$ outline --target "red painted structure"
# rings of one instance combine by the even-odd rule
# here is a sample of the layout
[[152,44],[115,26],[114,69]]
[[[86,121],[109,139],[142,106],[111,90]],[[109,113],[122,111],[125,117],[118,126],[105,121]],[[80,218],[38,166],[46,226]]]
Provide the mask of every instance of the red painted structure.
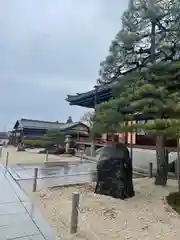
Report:
[[[95,105],[105,101],[107,101],[113,97],[112,90],[113,87],[115,83],[111,83],[113,84],[109,84],[101,86],[96,86],[93,90],[83,93],[79,93],[75,95],[67,95],[66,101],[68,101],[70,105],[74,105],[79,106],[90,108],[94,108]],[[119,134],[119,137],[122,139],[123,136],[124,141],[127,145],[132,143],[134,147],[136,146],[141,147],[139,146],[146,147],[151,148],[151,149],[155,148],[156,142],[156,137],[147,135],[142,130],[136,132],[131,135],[131,133]],[[106,135],[106,137],[102,136],[96,139],[96,146],[103,145],[108,141],[111,141],[112,137],[113,136]],[[177,143],[176,139],[167,139],[166,142],[166,146],[172,148],[176,147]],[[141,121],[146,122],[150,120],[138,120],[137,122]],[[92,141],[89,141],[88,145],[90,145]],[[80,141],[80,143],[84,143],[82,142]]]

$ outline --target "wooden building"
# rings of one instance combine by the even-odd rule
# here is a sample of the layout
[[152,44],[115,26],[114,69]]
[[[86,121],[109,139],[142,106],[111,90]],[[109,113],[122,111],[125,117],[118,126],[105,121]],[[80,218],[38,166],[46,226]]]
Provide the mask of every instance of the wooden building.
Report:
[[89,136],[89,127],[86,125],[80,122],[64,123],[56,122],[42,121],[38,120],[26,119],[22,118],[22,119],[16,121],[16,122],[10,135],[9,140],[10,144],[15,145],[16,145],[24,140],[22,139],[39,139],[43,136],[49,131],[58,130],[66,135],[66,134],[71,135],[77,140],[81,137],[86,138]]
[[[97,87],[96,86],[93,90],[83,93],[79,93],[75,95],[67,95],[66,101],[68,101],[70,105],[75,105],[84,107],[89,108],[94,108],[95,105],[107,101],[113,97],[112,88],[115,83],[105,85]],[[152,149],[155,148],[156,142],[156,137],[147,135],[142,129],[131,135],[131,133],[127,133],[123,134],[121,133],[117,133],[117,134],[121,140],[123,139],[124,141],[127,145],[132,143],[135,146],[133,147],[137,147],[141,146],[142,148],[146,148],[146,146],[150,147],[150,145]],[[96,139],[96,145],[103,145],[106,141],[111,141],[112,137],[112,136],[108,134],[104,134],[98,139]],[[176,147],[177,144],[176,139],[167,139],[166,142],[166,146],[169,147]],[[134,123],[144,123],[152,120],[139,120]]]

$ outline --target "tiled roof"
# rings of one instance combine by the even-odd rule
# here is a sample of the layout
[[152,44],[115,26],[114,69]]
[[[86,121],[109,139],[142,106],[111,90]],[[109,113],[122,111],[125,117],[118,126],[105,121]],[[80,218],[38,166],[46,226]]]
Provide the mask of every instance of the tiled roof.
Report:
[[40,129],[46,129],[54,130],[58,129],[61,130],[65,130],[71,128],[80,124],[86,125],[80,122],[66,123],[53,122],[45,121],[36,120],[26,119],[22,119],[17,121],[14,127],[15,129],[18,126],[19,129],[23,128]]
[[103,86],[95,87],[97,88],[83,93],[78,93],[75,95],[67,95],[66,99],[65,100],[69,102],[79,100],[86,97],[94,96],[95,94],[95,92],[100,93],[104,91],[106,91],[113,88],[113,86],[117,83],[115,82],[114,82],[110,84],[101,85]]
[[[86,125],[80,122],[74,122],[72,123],[67,123],[61,126],[60,129],[61,130],[65,130],[76,126],[80,124]],[[88,127],[88,126],[87,125],[87,127]]]
[[38,120],[24,119],[24,118],[22,119],[17,121],[15,125],[16,126],[17,124],[19,128],[28,128],[45,129],[60,129],[61,126],[65,124],[63,123],[56,122],[42,121]]

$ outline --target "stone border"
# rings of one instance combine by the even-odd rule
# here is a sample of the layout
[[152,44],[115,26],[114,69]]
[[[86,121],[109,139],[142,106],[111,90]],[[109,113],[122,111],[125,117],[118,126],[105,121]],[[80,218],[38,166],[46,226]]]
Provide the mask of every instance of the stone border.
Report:
[[55,162],[49,161],[44,161],[44,165],[47,166],[65,166],[65,167],[69,165],[76,165],[85,163],[87,162],[79,161],[73,161],[75,162],[71,161],[53,161]]
[[4,173],[11,186],[12,187],[15,194],[18,198],[21,203],[29,215],[31,219],[37,227],[42,234],[45,239],[59,240],[59,237],[55,236],[55,235],[48,223],[44,220],[36,206],[30,201],[26,194],[22,189],[18,183],[14,180],[10,174],[4,167],[5,166],[0,165]]

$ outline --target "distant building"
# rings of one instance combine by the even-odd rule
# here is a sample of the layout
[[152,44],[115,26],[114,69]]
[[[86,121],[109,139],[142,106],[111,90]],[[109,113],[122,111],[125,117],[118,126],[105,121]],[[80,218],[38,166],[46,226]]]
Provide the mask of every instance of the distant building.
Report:
[[2,139],[8,139],[8,133],[6,132],[0,132],[0,139],[4,140]]
[[0,132],[0,146],[3,145],[3,144],[8,142],[8,133],[6,132]]
[[45,135],[47,131],[56,130],[65,133],[63,134],[68,134],[73,136],[74,137],[78,138],[83,136],[88,138],[89,134],[89,127],[86,125],[80,122],[64,123],[59,123],[58,121],[54,122],[35,120],[22,118],[21,120],[17,120],[12,130],[9,138],[10,142],[10,144],[15,145],[16,145],[21,142],[25,139],[38,139]]

